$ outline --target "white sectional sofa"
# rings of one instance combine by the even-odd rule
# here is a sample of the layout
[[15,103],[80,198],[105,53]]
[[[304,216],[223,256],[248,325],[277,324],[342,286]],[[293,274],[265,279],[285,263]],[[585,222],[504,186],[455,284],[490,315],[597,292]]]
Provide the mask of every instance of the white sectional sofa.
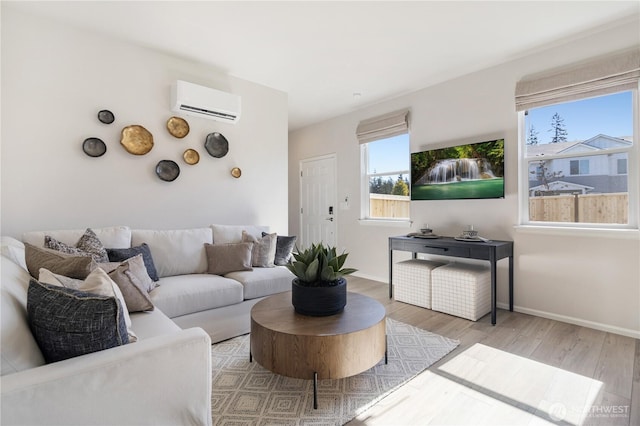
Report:
[[240,242],[243,230],[257,238],[269,230],[265,227],[212,225],[208,227],[177,230],[138,230],[123,226],[92,229],[106,248],[121,249],[148,244],[159,277],[158,286],[148,294],[156,309],[150,312],[130,313],[131,328],[139,338],[136,342],[47,364],[30,330],[27,318],[27,291],[31,277],[26,267],[24,243],[42,246],[45,234],[69,245],[75,244],[86,229],[24,233],[22,242],[9,237],[2,237],[1,350],[2,354],[1,401],[1,424],[156,424],[211,424],[211,343],[227,339],[250,331],[250,308],[265,296],[289,290],[293,276],[284,266],[260,267],[218,275],[208,273],[208,261],[205,243],[217,245]]

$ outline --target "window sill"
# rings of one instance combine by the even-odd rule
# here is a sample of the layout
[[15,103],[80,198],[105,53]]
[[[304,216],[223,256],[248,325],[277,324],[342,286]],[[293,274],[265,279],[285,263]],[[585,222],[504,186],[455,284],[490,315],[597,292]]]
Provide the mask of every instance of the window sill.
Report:
[[630,239],[640,240],[640,230],[636,229],[613,229],[597,228],[575,227],[547,226],[531,225],[514,225],[514,230],[519,233],[524,233],[542,235],[569,236],[574,237],[602,237],[607,238]]
[[401,220],[379,219],[359,219],[359,224],[369,226],[379,226],[396,227],[411,228],[412,220]]

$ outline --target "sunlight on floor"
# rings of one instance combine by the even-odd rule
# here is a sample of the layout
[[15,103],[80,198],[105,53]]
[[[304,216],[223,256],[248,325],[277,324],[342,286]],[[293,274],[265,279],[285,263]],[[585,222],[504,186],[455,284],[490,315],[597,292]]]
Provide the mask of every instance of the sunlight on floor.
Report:
[[436,368],[424,372],[366,412],[356,417],[359,422],[369,425],[440,425],[444,424],[461,425],[543,425],[547,424],[566,425],[581,425],[589,415],[592,406],[602,386],[602,382],[480,344],[475,344],[449,361]]

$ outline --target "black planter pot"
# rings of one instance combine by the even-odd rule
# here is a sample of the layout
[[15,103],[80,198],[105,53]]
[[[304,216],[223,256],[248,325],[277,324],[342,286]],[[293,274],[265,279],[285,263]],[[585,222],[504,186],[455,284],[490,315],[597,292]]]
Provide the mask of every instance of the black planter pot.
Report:
[[292,281],[292,303],[297,313],[310,316],[327,316],[334,315],[343,311],[347,301],[347,282],[345,278],[340,278],[337,285],[324,287],[312,287],[302,286],[298,284],[299,280],[297,278]]

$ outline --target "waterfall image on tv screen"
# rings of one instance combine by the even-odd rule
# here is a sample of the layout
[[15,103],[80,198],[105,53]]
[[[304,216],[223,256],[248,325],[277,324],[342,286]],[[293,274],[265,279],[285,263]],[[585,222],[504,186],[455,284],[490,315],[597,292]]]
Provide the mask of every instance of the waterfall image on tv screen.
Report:
[[411,158],[411,200],[438,200],[500,198],[504,198],[504,139],[495,140],[412,153]]

